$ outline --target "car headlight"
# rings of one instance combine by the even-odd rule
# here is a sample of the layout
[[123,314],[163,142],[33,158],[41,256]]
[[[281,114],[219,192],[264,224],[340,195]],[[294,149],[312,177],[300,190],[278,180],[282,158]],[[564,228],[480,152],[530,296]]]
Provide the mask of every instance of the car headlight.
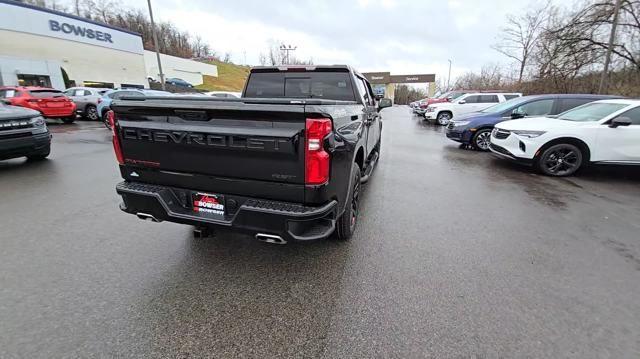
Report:
[[512,131],[512,132],[519,136],[529,138],[535,138],[540,136],[547,132],[545,131],[532,131],[516,130]]
[[471,121],[453,121],[454,126],[457,127],[464,126],[468,125]]
[[36,127],[40,127],[44,126],[46,122],[42,116],[38,116],[30,119],[30,123],[34,125]]

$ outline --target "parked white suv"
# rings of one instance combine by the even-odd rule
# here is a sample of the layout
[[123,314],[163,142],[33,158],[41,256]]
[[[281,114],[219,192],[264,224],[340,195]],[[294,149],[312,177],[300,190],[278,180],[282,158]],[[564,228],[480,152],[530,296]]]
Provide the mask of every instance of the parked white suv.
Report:
[[469,113],[481,111],[491,106],[517,97],[521,97],[522,93],[480,93],[479,92],[466,94],[450,102],[435,103],[428,106],[424,114],[426,120],[434,120],[441,125],[445,125],[458,116]]
[[609,164],[640,165],[640,100],[618,100],[602,100],[583,105],[555,116],[547,117],[537,117],[508,121],[497,124],[492,132],[490,150],[499,157],[533,165],[544,174],[552,176],[570,176],[587,163]]

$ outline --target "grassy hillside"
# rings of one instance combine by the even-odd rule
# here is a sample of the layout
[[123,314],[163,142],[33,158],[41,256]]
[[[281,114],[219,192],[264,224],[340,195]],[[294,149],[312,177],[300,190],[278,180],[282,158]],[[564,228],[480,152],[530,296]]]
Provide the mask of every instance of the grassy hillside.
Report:
[[218,77],[204,76],[204,83],[196,88],[209,91],[230,91],[239,92],[243,90],[244,84],[249,72],[249,67],[216,61],[210,61],[209,63],[217,66],[218,72]]

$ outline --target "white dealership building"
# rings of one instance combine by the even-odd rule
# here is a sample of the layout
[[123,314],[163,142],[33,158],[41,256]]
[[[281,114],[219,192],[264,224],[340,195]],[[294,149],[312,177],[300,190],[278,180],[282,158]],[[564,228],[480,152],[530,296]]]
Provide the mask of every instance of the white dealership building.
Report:
[[[140,34],[67,14],[9,0],[0,0],[0,86],[43,86],[61,89],[72,86],[115,87],[148,87],[148,77],[158,78],[157,64],[153,65],[150,59],[152,53],[145,52]],[[162,55],[162,59],[168,62],[163,68],[166,77],[179,77],[196,85],[203,83],[203,75],[218,76],[216,66],[185,59]]]

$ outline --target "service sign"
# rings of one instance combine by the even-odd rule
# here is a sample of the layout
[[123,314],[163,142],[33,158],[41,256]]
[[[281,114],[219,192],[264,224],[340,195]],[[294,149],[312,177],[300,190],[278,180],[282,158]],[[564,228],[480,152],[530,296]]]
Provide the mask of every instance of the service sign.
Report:
[[435,82],[435,74],[417,74],[413,75],[394,75],[390,76],[391,83],[428,83]]
[[140,35],[98,24],[71,16],[64,16],[52,11],[27,5],[0,0],[0,29],[68,40],[139,54],[143,54],[143,45]]

